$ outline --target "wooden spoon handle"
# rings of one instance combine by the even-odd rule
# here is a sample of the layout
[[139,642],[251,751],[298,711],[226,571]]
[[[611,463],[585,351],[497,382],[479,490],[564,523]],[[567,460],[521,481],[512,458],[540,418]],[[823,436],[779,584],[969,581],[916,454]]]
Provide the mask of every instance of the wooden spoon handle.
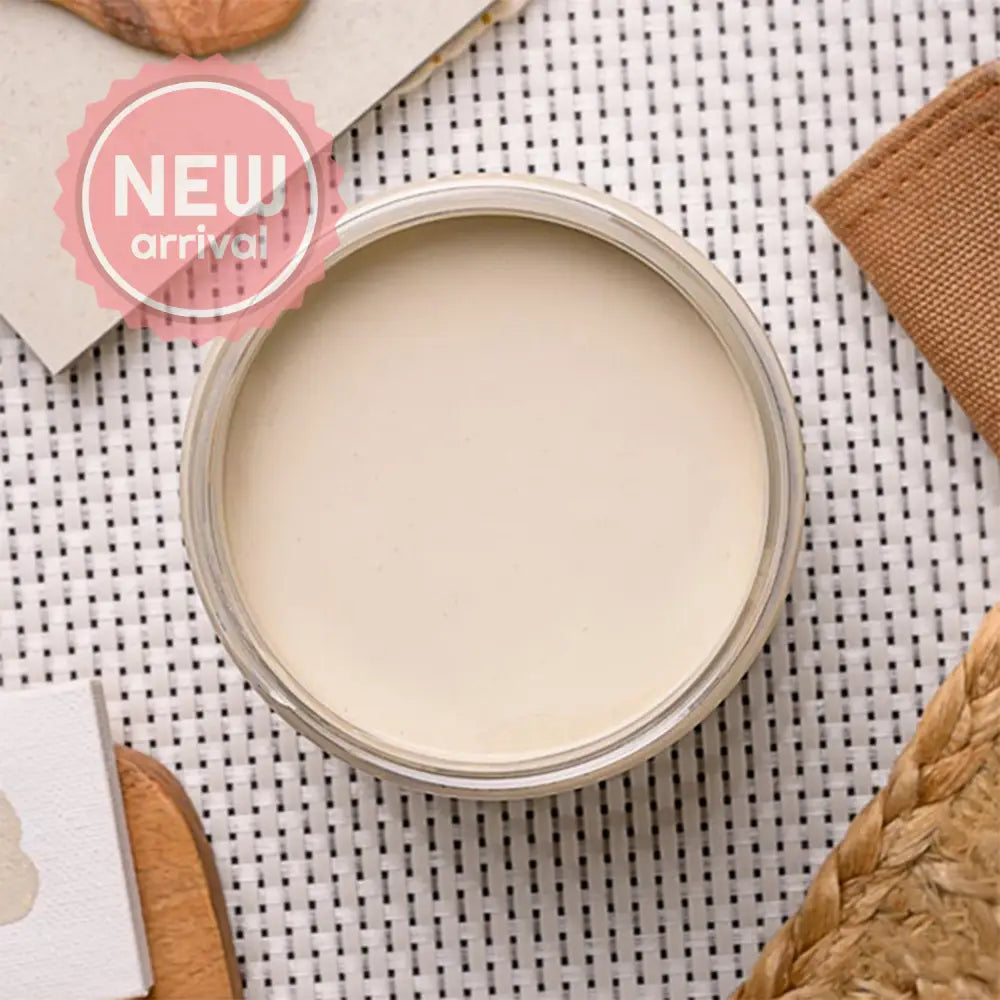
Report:
[[304,0],[50,0],[85,19],[103,31],[136,46],[176,55],[204,56],[245,46],[270,36],[288,25],[299,12]]

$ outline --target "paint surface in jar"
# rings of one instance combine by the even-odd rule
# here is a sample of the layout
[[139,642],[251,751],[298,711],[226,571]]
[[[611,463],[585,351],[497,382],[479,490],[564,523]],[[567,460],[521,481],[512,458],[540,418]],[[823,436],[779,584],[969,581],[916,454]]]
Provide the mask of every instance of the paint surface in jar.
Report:
[[679,292],[643,263],[596,238],[546,222],[486,217],[431,223],[386,238],[349,256],[268,336],[248,372],[234,406],[226,447],[223,498],[231,557],[244,601],[262,636],[285,670],[331,713],[388,747],[455,762],[526,761],[600,741],[649,713],[693,676],[723,641],[746,599],[759,564],[766,512],[767,469],[759,418],[731,361],[709,328]]

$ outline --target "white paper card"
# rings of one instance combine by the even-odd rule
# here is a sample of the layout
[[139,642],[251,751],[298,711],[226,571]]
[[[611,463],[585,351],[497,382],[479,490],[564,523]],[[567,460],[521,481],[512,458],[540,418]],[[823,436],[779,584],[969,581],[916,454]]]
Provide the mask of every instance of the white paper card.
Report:
[[[4,0],[0,24],[0,243],[0,314],[27,342],[50,370],[63,368],[116,323],[119,316],[98,307],[93,289],[75,278],[75,261],[61,248],[62,226],[53,209],[59,194],[56,171],[67,155],[66,136],[82,125],[85,105],[104,97],[114,79],[130,77],[156,56],[104,35],[71,14],[51,4],[20,0]],[[228,55],[235,61],[253,61],[268,76],[288,80],[296,99],[314,104],[319,126],[337,136],[483,10],[488,0],[310,0],[288,30],[258,45]]]
[[[145,996],[153,983],[119,785],[100,684],[88,681],[0,695],[0,787],[7,813],[0,840],[0,889],[11,893],[24,889],[11,875],[11,853],[18,851],[37,872],[37,890],[27,914],[13,922],[0,923],[0,995],[6,1000],[112,1000]],[[19,825],[20,844],[11,843],[11,812]]]

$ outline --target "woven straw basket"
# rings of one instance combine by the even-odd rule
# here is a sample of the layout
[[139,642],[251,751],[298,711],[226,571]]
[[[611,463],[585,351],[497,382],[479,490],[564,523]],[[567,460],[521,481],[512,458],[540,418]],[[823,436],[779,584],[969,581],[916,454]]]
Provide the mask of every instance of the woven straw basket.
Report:
[[732,1000],[996,1000],[1000,995],[1000,604],[988,614],[964,658],[928,705],[915,735],[894,766],[886,786],[850,825],[844,838],[824,862],[801,907],[764,950],[747,981]]

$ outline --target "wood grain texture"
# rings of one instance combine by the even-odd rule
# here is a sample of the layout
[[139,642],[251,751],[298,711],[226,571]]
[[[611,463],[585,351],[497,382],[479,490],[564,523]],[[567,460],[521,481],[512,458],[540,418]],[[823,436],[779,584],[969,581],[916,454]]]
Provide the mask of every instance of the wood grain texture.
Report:
[[193,806],[176,778],[154,759],[125,747],[115,748],[155,985],[150,997],[160,1000],[241,1000],[243,992],[224,900],[214,859]]
[[288,25],[300,11],[304,0],[50,0],[55,4],[73,12],[105,32],[133,45],[174,55],[205,56],[244,47],[273,35]]

